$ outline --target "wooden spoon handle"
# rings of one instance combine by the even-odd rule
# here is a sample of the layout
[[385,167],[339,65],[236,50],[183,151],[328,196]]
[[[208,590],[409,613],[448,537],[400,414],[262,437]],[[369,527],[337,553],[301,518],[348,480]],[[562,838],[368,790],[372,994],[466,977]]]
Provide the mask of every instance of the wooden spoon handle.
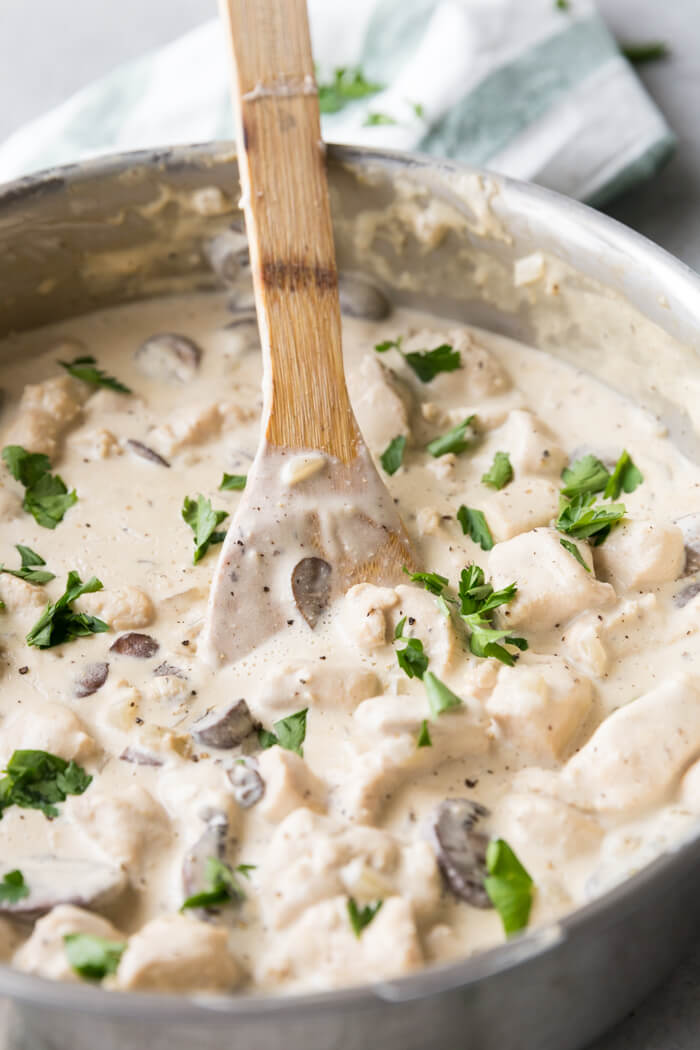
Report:
[[222,0],[224,19],[229,25],[234,59],[234,101],[241,182],[265,372],[266,437],[271,445],[290,448],[323,450],[348,464],[356,455],[358,434],[344,379],[336,265],[319,112],[305,0]]

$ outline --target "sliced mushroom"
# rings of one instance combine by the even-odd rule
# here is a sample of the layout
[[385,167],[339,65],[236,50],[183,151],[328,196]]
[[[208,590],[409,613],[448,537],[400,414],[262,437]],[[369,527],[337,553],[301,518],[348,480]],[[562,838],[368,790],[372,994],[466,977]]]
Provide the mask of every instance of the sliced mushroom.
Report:
[[235,747],[254,731],[255,724],[245,699],[240,699],[224,711],[216,711],[198,720],[193,727],[192,735],[197,742],[209,746],[220,749],[229,749]]
[[120,636],[110,647],[110,650],[122,655],[126,655],[141,658],[149,658],[155,655],[159,648],[159,643],[149,635],[136,632],[130,632]]
[[317,557],[307,557],[298,562],[292,573],[292,589],[295,602],[301,614],[310,627],[314,628],[319,619],[329,602],[331,590],[331,566],[325,561]]
[[5,900],[0,902],[0,915],[30,922],[45,914],[58,905],[73,905],[90,910],[98,911],[112,903],[127,888],[127,876],[120,868],[87,859],[73,858],[63,858],[47,855],[24,858],[5,859],[3,875],[13,868],[19,869],[29,890],[28,895],[14,902]]
[[182,882],[185,896],[189,897],[210,889],[207,877],[207,862],[210,858],[225,859],[229,826],[227,817],[222,811],[207,811],[205,831],[186,853],[182,864]]
[[149,461],[168,468],[171,466],[170,462],[160,455],[153,449],[141,442],[133,439],[127,439],[126,443],[128,448],[137,455]]
[[679,591],[673,598],[673,602],[676,607],[681,608],[688,604],[694,597],[700,593],[700,581],[694,581]]
[[486,853],[489,837],[476,829],[480,820],[489,815],[488,809],[479,803],[469,799],[458,798],[444,800],[435,811],[431,827],[431,835],[439,867],[450,890],[459,898],[476,907],[483,908],[493,907],[483,885],[486,874]]
[[175,333],[157,333],[146,340],[137,350],[135,356],[138,366],[144,374],[154,379],[175,382],[186,383],[192,380],[201,362],[202,350],[191,338]]
[[94,694],[104,683],[108,677],[109,669],[109,663],[105,662],[93,662],[87,664],[81,672],[75,682],[74,689],[74,693],[76,697],[81,698]]
[[385,295],[380,289],[365,278],[356,274],[340,273],[338,283],[341,312],[350,317],[378,321],[386,318],[391,313],[391,304]]
[[205,253],[212,268],[218,277],[227,284],[234,284],[240,276],[243,269],[249,267],[249,252],[247,239],[245,233],[232,228],[217,235],[205,246]]
[[700,571],[700,514],[695,513],[682,516],[675,523],[683,533],[686,557],[685,566],[683,575],[688,576]]
[[164,676],[175,677],[186,680],[188,676],[186,674],[183,670],[165,661],[158,665],[153,671],[153,676]]
[[162,759],[152,753],[128,746],[122,752],[119,757],[121,760],[139,765],[157,767],[164,764]]
[[246,809],[251,807],[261,800],[265,792],[265,782],[258,771],[256,759],[251,758],[242,758],[237,760],[232,769],[228,770],[227,775],[234,788],[233,794],[237,803],[241,808]]

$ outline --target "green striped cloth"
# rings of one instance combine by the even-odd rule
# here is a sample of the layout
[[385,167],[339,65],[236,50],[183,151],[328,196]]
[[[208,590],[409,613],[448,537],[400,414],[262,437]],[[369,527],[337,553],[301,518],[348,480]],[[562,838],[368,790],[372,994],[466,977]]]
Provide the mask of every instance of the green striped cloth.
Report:
[[[654,172],[674,148],[674,136],[589,0],[370,0],[308,0],[319,83],[332,85],[337,68],[358,69],[374,90],[323,115],[324,136],[330,141],[412,150],[469,162],[552,188],[598,205]],[[0,179],[7,179],[46,167],[108,152],[232,137],[228,60],[218,22],[212,20],[160,50],[126,64],[13,135],[0,148]]]

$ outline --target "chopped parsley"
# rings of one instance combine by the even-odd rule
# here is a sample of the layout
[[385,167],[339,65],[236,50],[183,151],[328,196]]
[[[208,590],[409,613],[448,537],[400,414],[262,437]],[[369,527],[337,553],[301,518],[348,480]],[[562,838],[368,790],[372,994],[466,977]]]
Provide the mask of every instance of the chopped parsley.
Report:
[[318,96],[320,112],[326,114],[336,113],[352,102],[377,93],[383,89],[384,85],[368,81],[361,70],[341,67],[334,70],[332,82],[318,84]]
[[425,589],[434,595],[439,596],[449,584],[449,579],[437,573],[427,572],[416,572],[412,573],[403,565],[403,572],[410,577],[411,582],[421,583]]
[[247,475],[230,474],[224,473],[221,482],[219,486],[219,490],[228,491],[241,491],[245,489],[247,480]]
[[359,908],[354,898],[350,897],[347,902],[347,910],[351,926],[356,937],[359,939],[363,931],[373,920],[381,908],[383,901],[379,900],[362,908]]
[[96,616],[74,611],[71,603],[84,594],[102,590],[103,584],[94,575],[84,584],[76,570],[68,573],[65,591],[56,602],[49,604],[26,637],[27,645],[42,649],[49,648],[77,638],[108,631],[110,626]]
[[402,463],[406,445],[406,437],[403,435],[398,435],[391,440],[389,444],[380,457],[380,461],[383,468],[386,473],[391,476],[398,470]]
[[467,535],[485,551],[491,550],[495,544],[484,515],[482,511],[461,505],[457,512],[457,518],[465,535]]
[[55,574],[37,567],[47,564],[42,557],[27,546],[20,544],[15,544],[16,549],[20,555],[21,565],[20,569],[9,569],[0,563],[0,573],[6,573],[34,584],[42,585],[55,578]]
[[96,359],[90,355],[77,357],[71,362],[59,362],[64,369],[72,376],[94,387],[104,387],[123,394],[131,394],[132,390],[115,378],[105,373],[101,368],[97,367]]
[[12,904],[16,903],[29,896],[30,890],[25,882],[23,874],[20,870],[16,869],[5,874],[0,884],[0,902]]
[[561,546],[568,551],[585,570],[586,572],[590,573],[591,569],[589,568],[576,544],[571,541],[561,538],[560,541]]
[[432,742],[429,731],[427,719],[424,719],[421,724],[420,730],[418,735],[416,747],[419,749],[432,746]]
[[405,615],[398,623],[395,630],[395,640],[405,642],[405,648],[396,650],[397,660],[400,667],[409,678],[417,678],[422,680],[429,664],[429,659],[424,650],[423,643],[417,638],[404,636],[403,631],[406,621]]
[[594,493],[602,492],[605,488],[610,476],[609,472],[603,463],[595,456],[588,454],[577,460],[563,470],[561,475],[564,485],[561,491],[563,495],[569,498]]
[[555,0],[555,7],[559,10],[563,11],[567,11],[570,9],[570,5],[569,0]]
[[59,815],[56,803],[65,801],[68,795],[81,795],[92,782],[92,777],[80,766],[43,750],[15,750],[8,763],[0,782],[0,819],[5,810],[14,804],[23,808],[39,809],[49,820]]
[[262,728],[258,730],[258,739],[261,747],[265,749],[278,745],[284,749],[292,751],[303,757],[303,744],[305,739],[308,708],[306,708],[273,723],[273,732]]
[[621,46],[621,51],[625,58],[631,63],[636,65],[663,59],[669,56],[670,52],[669,46],[664,41],[652,41],[646,42],[626,44]]
[[426,451],[436,459],[448,453],[458,454],[468,449],[474,440],[474,434],[470,429],[475,417],[472,415],[443,435],[432,440],[426,447]]
[[368,127],[386,125],[395,125],[399,122],[395,118],[387,114],[379,112],[371,112],[367,114],[362,126]]
[[617,500],[622,491],[628,494],[633,492],[643,481],[643,476],[632,460],[627,451],[623,450],[607,482],[604,492],[604,498],[613,500]]
[[23,509],[32,515],[40,526],[52,529],[62,520],[67,509],[77,502],[77,495],[74,489],[70,493],[61,477],[50,474],[50,459],[44,454],[30,452],[17,445],[4,446],[2,457],[13,477],[25,487]]
[[424,108],[421,102],[413,102],[412,105],[413,112],[415,116],[419,119],[424,119],[425,117]]
[[193,531],[195,548],[193,561],[196,565],[204,556],[212,545],[221,543],[225,537],[225,531],[217,531],[217,527],[228,515],[228,511],[220,510],[214,511],[210,500],[199,494],[195,500],[185,496],[181,513],[183,519]]
[[626,512],[625,506],[619,503],[601,504],[595,502],[595,494],[579,495],[570,500],[562,496],[559,514],[555,523],[558,530],[578,539],[589,539],[596,547],[604,542],[613,526],[623,518]]
[[507,452],[497,451],[494,456],[492,464],[488,471],[481,478],[482,483],[497,490],[504,488],[513,479],[513,469]]
[[63,940],[67,957],[72,969],[82,977],[94,980],[101,980],[107,976],[116,973],[122,955],[126,948],[126,942],[117,942],[91,934],[79,933],[64,934]]
[[402,338],[398,336],[397,340],[389,340],[376,344],[374,348],[377,353],[383,353],[395,348],[401,353],[405,361],[423,383],[428,383],[440,373],[455,371],[461,367],[461,353],[448,344],[442,344],[431,350],[424,350],[405,352],[402,348]]
[[428,701],[432,719],[447,711],[462,706],[462,700],[430,671],[425,671],[423,679]]
[[533,899],[533,880],[506,842],[499,838],[490,841],[487,848],[486,859],[487,875],[483,882],[488,896],[501,919],[505,933],[509,936],[526,927],[528,923]]
[[183,903],[180,910],[199,908],[214,908],[231,902],[239,903],[245,900],[245,893],[236,877],[236,872],[249,878],[249,872],[256,865],[240,865],[234,870],[221,860],[215,857],[210,857],[206,859],[205,872],[206,888],[188,897]]

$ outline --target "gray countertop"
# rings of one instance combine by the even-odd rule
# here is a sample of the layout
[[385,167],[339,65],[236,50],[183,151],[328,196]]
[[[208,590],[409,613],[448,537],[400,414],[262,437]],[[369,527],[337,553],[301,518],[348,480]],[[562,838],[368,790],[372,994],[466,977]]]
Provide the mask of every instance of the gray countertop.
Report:
[[[101,0],[33,0],[32,4],[17,1],[3,4],[0,43],[0,140],[31,117],[36,116],[94,78],[143,51],[168,41],[216,13],[216,0]],[[700,271],[700,119],[696,102],[700,95],[700,6],[697,0],[599,0],[598,6],[621,41],[661,39],[669,44],[673,54],[668,60],[643,67],[641,75],[679,138],[678,151],[662,173],[608,208],[610,214],[654,240]],[[599,1040],[590,1050],[695,1050],[700,1042],[700,946],[661,989],[611,1033]]]

